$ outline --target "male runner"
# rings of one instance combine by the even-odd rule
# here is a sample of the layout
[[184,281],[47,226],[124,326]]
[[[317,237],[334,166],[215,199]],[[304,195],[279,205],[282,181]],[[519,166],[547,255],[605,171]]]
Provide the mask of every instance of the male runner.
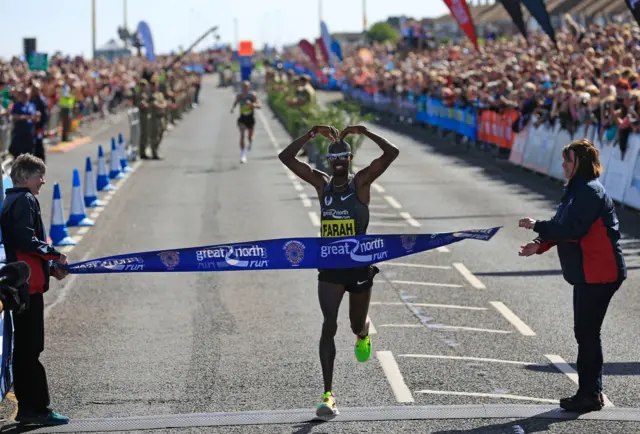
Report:
[[242,86],[242,92],[238,95],[237,95],[231,110],[232,114],[237,104],[240,104],[240,116],[237,122],[240,132],[241,163],[246,163],[246,154],[244,133],[248,128],[248,149],[250,152],[252,142],[255,123],[254,110],[261,107],[256,93],[251,90],[251,84],[247,81],[243,81]]
[[[369,221],[370,186],[381,175],[399,155],[399,150],[391,143],[362,126],[349,126],[340,133],[332,126],[316,126],[294,141],[278,155],[280,160],[300,178],[315,187],[321,205],[322,237],[335,237],[366,234]],[[363,363],[369,359],[371,352],[371,345],[367,318],[374,276],[380,271],[377,267],[371,265],[357,268],[318,270],[318,296],[324,319],[319,348],[324,384],[323,402],[317,406],[316,414],[320,417],[329,417],[338,414],[336,400],[332,392],[332,381],[336,350],[334,340],[337,329],[338,311],[345,292],[349,292],[349,314],[352,332],[356,335],[355,350],[356,359]],[[352,159],[351,147],[343,138],[350,134],[363,134],[375,142],[384,153],[352,177],[349,172],[349,166]],[[332,176],[320,171],[297,159],[297,155],[306,142],[318,133],[332,140],[327,157]]]

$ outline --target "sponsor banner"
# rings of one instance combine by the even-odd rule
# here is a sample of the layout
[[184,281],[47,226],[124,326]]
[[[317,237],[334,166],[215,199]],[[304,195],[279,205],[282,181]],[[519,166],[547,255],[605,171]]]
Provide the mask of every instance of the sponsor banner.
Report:
[[[310,238],[288,238],[177,249],[136,253],[107,257],[69,264],[68,269],[71,274],[162,272],[232,271],[253,270],[296,269],[324,269],[360,267],[410,255],[468,239],[488,241],[496,234],[500,227],[487,229],[471,230],[459,232],[424,234],[363,235],[342,237]],[[345,220],[326,222],[330,224],[348,222]]]

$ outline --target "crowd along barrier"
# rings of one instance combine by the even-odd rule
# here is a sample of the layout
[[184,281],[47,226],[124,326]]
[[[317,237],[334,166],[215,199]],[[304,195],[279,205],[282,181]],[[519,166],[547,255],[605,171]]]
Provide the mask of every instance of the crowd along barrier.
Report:
[[[547,123],[536,125],[531,121],[518,135],[513,132],[512,126],[519,114],[514,110],[507,110],[500,113],[486,110],[477,113],[473,110],[444,106],[440,101],[420,96],[414,115],[416,123],[427,124],[460,134],[474,140],[493,144],[500,148],[509,152],[509,162],[513,164],[558,180],[564,180],[562,165],[562,149],[573,140],[586,137],[599,149],[603,173],[600,179],[612,199],[625,206],[640,210],[640,134],[630,134],[626,151],[623,157],[619,143],[599,137],[594,127],[588,128],[580,124],[573,135],[556,123],[553,127]],[[392,98],[342,84],[342,91],[345,98],[358,100],[365,108],[381,113],[400,116],[407,113],[401,107],[414,106],[412,100],[400,105]]]
[[509,159],[511,163],[558,180],[564,180],[562,165],[562,149],[573,140],[581,138],[587,138],[598,148],[603,171],[600,180],[609,194],[616,202],[640,211],[640,134],[631,134],[628,139],[626,152],[623,156],[619,143],[599,137],[594,127],[585,131],[584,126],[579,126],[572,138],[567,130],[561,129],[559,125],[551,126],[547,124],[539,125],[530,122],[520,133],[516,134]]

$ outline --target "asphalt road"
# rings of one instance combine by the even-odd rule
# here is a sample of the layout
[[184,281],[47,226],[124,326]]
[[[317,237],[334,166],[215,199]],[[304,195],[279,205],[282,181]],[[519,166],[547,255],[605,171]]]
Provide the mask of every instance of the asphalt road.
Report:
[[[390,420],[341,422],[340,417],[328,424],[308,424],[322,395],[322,379],[317,353],[321,317],[317,302],[315,271],[303,270],[212,273],[102,275],[70,277],[64,286],[58,284],[47,295],[47,341],[43,360],[48,370],[54,408],[72,418],[79,432],[89,432],[90,423],[108,425],[111,418],[142,417],[129,428],[154,427],[159,429],[143,432],[383,432],[532,433],[637,432],[639,422],[543,419],[509,416],[481,419]],[[490,242],[466,241],[381,266],[383,273],[377,278],[370,314],[375,330],[372,359],[364,365],[355,360],[345,301],[340,313],[334,393],[346,421],[362,408],[428,406],[521,404],[543,413],[558,406],[553,401],[574,393],[577,385],[551,362],[575,361],[576,348],[572,332],[570,287],[562,281],[555,252],[526,260],[517,256],[518,247],[532,235],[516,227],[520,216],[545,217],[553,210],[557,186],[509,167],[479,159],[473,164],[455,153],[426,145],[408,135],[374,125],[370,126],[399,146],[402,154],[372,189],[372,233],[421,233],[505,226]],[[277,158],[277,150],[291,141],[266,107],[258,117],[254,145],[246,164],[240,164],[235,116],[228,113],[234,95],[209,83],[202,88],[202,102],[163,140],[164,161],[146,161],[118,188],[92,228],[69,254],[71,261],[129,252],[316,234],[317,197],[310,188],[292,179]],[[605,391],[615,407],[640,408],[636,335],[638,327],[638,272],[631,269],[629,279],[613,300],[603,331],[606,352]],[[175,414],[233,412],[216,418],[233,417],[234,412],[264,410],[263,421],[283,418],[280,424],[179,429],[161,421]],[[360,168],[381,152],[368,140],[355,158]],[[89,148],[80,148],[59,157],[68,159],[60,173],[81,161]]]

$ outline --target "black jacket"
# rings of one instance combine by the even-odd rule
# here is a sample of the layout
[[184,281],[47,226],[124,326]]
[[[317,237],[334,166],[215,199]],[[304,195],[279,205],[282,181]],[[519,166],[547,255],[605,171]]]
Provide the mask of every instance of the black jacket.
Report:
[[45,293],[49,288],[50,268],[50,261],[56,259],[62,254],[46,242],[46,234],[41,216],[39,203],[35,196],[26,188],[11,188],[6,190],[6,196],[3,202],[0,217],[0,224],[7,262],[22,261],[26,262],[30,269],[29,294]]

